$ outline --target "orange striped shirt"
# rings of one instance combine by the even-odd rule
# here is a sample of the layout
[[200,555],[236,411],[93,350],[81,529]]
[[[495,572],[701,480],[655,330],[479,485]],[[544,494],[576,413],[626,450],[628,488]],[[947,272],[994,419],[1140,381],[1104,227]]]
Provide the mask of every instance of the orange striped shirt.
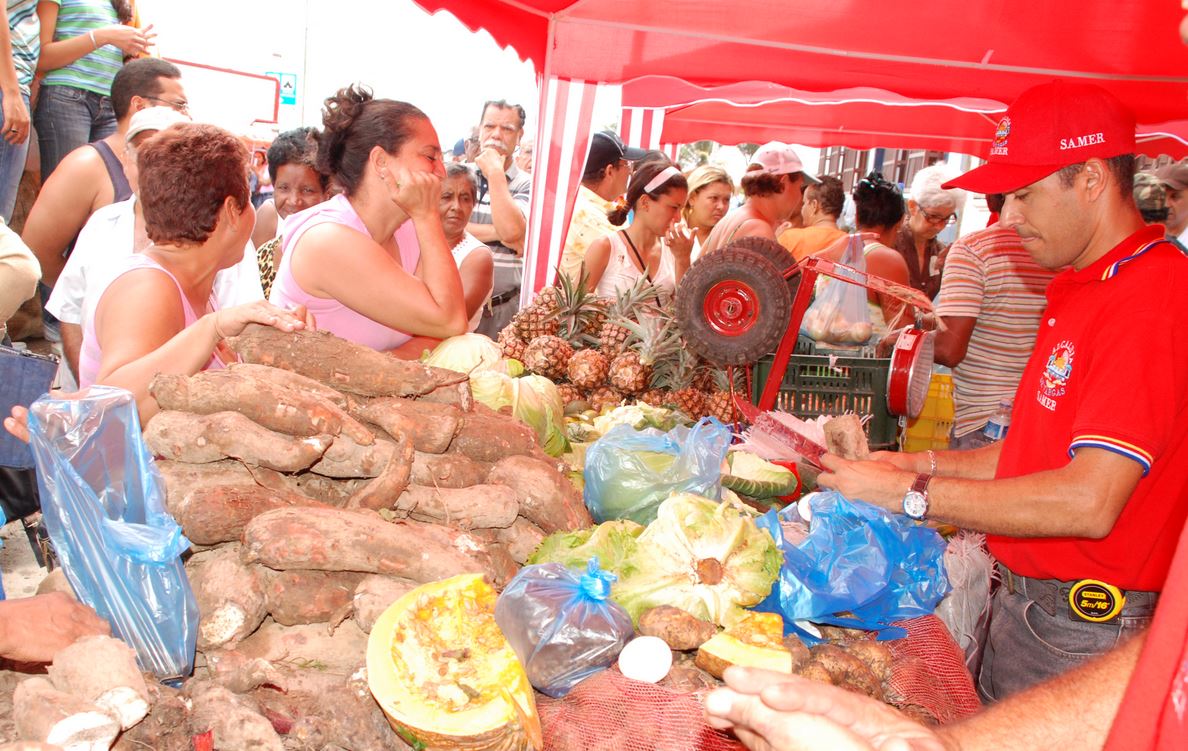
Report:
[[948,250],[936,312],[941,317],[971,317],[977,319],[964,358],[953,371],[955,414],[954,435],[960,436],[982,427],[994,412],[1000,400],[1013,398],[1026,363],[1033,348],[1040,319],[1046,304],[1045,289],[1057,272],[1040,267],[1022,247],[1014,230],[995,226],[961,237]]

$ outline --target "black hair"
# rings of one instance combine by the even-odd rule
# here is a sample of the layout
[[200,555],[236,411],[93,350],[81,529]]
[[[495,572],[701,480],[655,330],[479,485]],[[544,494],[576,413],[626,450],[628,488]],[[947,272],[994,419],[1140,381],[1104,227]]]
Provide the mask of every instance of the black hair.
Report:
[[990,194],[986,194],[985,198],[988,209],[994,213],[1001,213],[1003,207],[1005,203],[1005,193],[992,193]]
[[832,176],[821,176],[819,184],[811,184],[806,187],[804,201],[815,200],[819,202],[823,213],[835,217],[839,217],[843,211],[845,200],[845,193],[841,180]]
[[119,24],[128,24],[134,19],[134,10],[132,0],[111,0],[111,6],[116,13]]
[[277,136],[267,150],[268,171],[272,181],[275,185],[279,168],[290,163],[308,167],[318,174],[321,186],[325,191],[329,177],[316,169],[317,144],[315,137],[316,130],[311,127],[302,127],[284,132]]
[[[617,205],[608,212],[608,220],[616,226],[622,226],[630,212],[645,193],[645,187],[664,170],[674,166],[666,156],[663,161],[655,159],[641,163],[637,162],[627,188],[625,204]],[[674,189],[687,189],[687,181],[684,175],[678,172],[646,194],[654,200]]]
[[484,103],[480,118],[480,125],[488,108],[493,106],[500,109],[510,109],[515,110],[519,118],[519,125],[522,130],[526,123],[526,110],[520,105],[510,103],[502,99],[500,100],[490,100]]
[[387,99],[375,99],[370,90],[362,86],[350,85],[325,100],[323,111],[323,131],[314,135],[318,143],[316,166],[318,172],[334,178],[347,196],[351,196],[359,185],[372,149],[378,145],[387,153],[393,154],[411,137],[411,123],[416,119],[429,119],[419,108],[406,102]]
[[459,177],[465,177],[473,190],[474,197],[477,199],[478,190],[479,186],[477,177],[470,167],[461,163],[450,163],[446,165],[446,180]]
[[[1135,155],[1131,154],[1125,154],[1103,159],[1118,184],[1119,191],[1124,199],[1132,197],[1133,191],[1134,176],[1137,168]],[[1072,187],[1076,176],[1083,170],[1085,162],[1062,167],[1058,172],[1060,185],[1066,189]]]
[[880,227],[889,228],[895,226],[905,214],[905,206],[902,193],[897,186],[889,182],[878,172],[871,172],[867,177],[860,180],[853,193],[856,209],[856,222],[859,229]]
[[137,96],[144,98],[155,97],[162,93],[161,78],[179,79],[182,72],[173,64],[160,58],[146,57],[132,60],[122,66],[113,78],[110,95],[113,111],[117,120],[122,120],[130,111],[132,98]]

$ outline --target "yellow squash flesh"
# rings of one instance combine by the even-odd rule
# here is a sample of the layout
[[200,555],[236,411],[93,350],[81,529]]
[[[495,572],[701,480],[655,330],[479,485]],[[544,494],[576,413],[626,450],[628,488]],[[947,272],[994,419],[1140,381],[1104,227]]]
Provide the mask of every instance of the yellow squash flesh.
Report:
[[367,665],[369,688],[396,731],[415,749],[464,749],[468,751],[540,751],[544,746],[531,685],[515,654],[494,620],[495,593],[479,574],[466,574],[417,587],[392,604],[373,625],[368,642]]

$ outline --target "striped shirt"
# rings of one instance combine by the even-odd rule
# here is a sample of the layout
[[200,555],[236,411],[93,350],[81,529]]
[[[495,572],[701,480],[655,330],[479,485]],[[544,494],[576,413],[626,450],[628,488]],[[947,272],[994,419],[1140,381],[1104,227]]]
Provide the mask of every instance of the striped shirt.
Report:
[[[55,69],[46,74],[42,85],[53,85],[66,86],[109,96],[113,78],[123,65],[123,54],[119,48],[113,45],[104,45],[62,68]],[[73,38],[118,23],[116,11],[108,0],[43,0],[60,5],[53,38],[55,42]]]
[[955,409],[954,436],[961,436],[981,428],[995,411],[1000,400],[1012,400],[1034,344],[1039,323],[1046,303],[1045,289],[1057,272],[1041,268],[1020,244],[1016,233],[1010,228],[992,227],[966,235],[951,246],[946,259],[936,312],[940,317],[967,317],[976,319],[964,359],[953,370]]
[[[521,286],[523,274],[523,257],[514,250],[498,242],[489,242],[493,257],[493,308],[497,309],[493,320],[484,322],[482,332],[494,337],[518,308],[518,292]],[[506,173],[509,190],[514,202],[526,218],[529,214],[529,205],[532,181],[531,175],[521,170],[513,163]],[[486,179],[478,173],[480,187],[478,197],[469,221],[474,224],[494,224],[489,192]]]
[[30,87],[34,77],[40,52],[40,20],[36,13],[37,0],[8,0],[7,6],[13,62],[21,92],[28,97],[31,93]]

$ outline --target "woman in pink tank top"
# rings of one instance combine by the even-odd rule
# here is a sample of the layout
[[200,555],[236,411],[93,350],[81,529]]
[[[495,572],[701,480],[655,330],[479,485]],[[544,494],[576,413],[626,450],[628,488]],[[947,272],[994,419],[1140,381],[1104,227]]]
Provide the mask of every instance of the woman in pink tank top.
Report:
[[317,167],[343,187],[343,194],[291,217],[284,224],[282,256],[269,298],[282,307],[305,305],[316,318],[319,327],[348,340],[402,356],[418,357],[421,347],[433,345],[415,337],[439,339],[465,332],[467,324],[461,280],[442,228],[438,203],[444,170],[437,134],[425,114],[409,103],[375,98],[363,89],[350,86],[326,100],[318,146]]
[[156,373],[192,374],[207,367],[221,367],[220,340],[239,334],[248,323],[259,322],[290,332],[306,326],[304,310],[288,312],[264,301],[218,310],[212,290],[215,274],[238,263],[255,221],[246,176],[248,153],[239,138],[215,126],[184,123],[165,129],[138,148],[139,193],[148,237],[153,243],[142,254],[130,256],[106,284],[83,324],[83,342],[80,360],[80,380],[83,387],[98,383],[126,388],[137,397],[142,424],[158,410],[147,388]]

